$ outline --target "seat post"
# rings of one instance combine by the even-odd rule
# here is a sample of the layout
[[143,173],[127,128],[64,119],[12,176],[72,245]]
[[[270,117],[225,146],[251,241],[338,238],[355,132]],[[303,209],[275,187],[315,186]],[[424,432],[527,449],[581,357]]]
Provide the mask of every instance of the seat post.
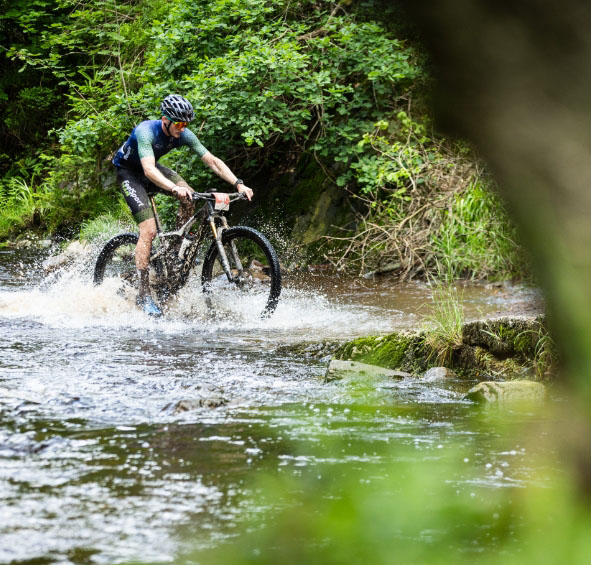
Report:
[[162,228],[155,204],[154,196],[150,194],[149,198],[153,212],[156,224],[157,231],[158,235],[162,235]]

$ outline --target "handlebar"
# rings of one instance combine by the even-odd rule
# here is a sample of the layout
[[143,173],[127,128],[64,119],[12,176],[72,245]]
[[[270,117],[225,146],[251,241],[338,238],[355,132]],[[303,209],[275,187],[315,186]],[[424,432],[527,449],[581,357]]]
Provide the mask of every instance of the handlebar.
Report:
[[[192,201],[202,200],[215,201],[214,192],[207,192],[203,193],[194,192],[192,195]],[[243,193],[232,193],[234,194],[229,194],[230,202],[241,199],[246,199],[246,195]]]

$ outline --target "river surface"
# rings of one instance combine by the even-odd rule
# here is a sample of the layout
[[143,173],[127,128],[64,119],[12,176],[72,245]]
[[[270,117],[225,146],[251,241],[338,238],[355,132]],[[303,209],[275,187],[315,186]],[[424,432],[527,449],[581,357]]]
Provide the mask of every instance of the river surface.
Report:
[[[241,305],[231,320],[210,321],[197,286],[185,288],[162,320],[149,320],[107,285],[95,289],[90,283],[90,257],[58,275],[44,276],[36,253],[0,250],[0,544],[0,563],[75,563],[172,562],[182,551],[219,544],[233,535],[244,514],[258,511],[252,481],[262,473],[299,475],[305,470],[327,467],[343,474],[349,466],[365,471],[396,457],[396,449],[384,452],[383,445],[410,449],[418,460],[434,457],[458,438],[474,455],[449,480],[478,496],[492,489],[516,488],[544,480],[547,469],[532,469],[532,446],[503,435],[475,416],[475,407],[461,397],[471,384],[459,381],[427,382],[419,378],[361,386],[357,383],[323,383],[328,359],[312,359],[290,352],[289,345],[305,341],[337,340],[419,326],[427,313],[432,290],[424,284],[393,286],[387,281],[336,280],[318,273],[289,278],[276,313],[269,321],[254,320]],[[485,287],[472,284],[463,290],[466,318],[538,311],[540,295],[533,289],[507,285]],[[537,414],[507,412],[499,419],[508,430],[537,421]],[[322,447],[336,440],[345,441],[338,457],[328,456]]]

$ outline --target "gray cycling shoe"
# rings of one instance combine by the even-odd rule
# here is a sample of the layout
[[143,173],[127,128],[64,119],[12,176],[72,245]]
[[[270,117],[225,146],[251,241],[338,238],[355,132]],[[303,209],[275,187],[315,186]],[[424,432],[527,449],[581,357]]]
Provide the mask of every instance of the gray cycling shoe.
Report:
[[139,296],[139,294],[136,299],[137,304],[144,312],[150,316],[155,317],[162,317],[162,311],[154,301],[150,295]]

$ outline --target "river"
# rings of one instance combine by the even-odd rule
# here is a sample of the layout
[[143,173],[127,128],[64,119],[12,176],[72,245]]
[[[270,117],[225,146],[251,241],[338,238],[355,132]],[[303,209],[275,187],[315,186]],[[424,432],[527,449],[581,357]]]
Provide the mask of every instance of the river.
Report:
[[[367,385],[322,382],[328,361],[293,354],[287,346],[304,341],[337,340],[419,326],[428,309],[431,291],[424,283],[393,286],[387,281],[367,281],[313,274],[288,279],[276,314],[267,322],[238,316],[226,321],[209,321],[198,287],[186,288],[162,321],[148,319],[106,285],[95,289],[90,283],[89,258],[59,275],[44,277],[37,252],[0,251],[0,491],[0,563],[74,563],[171,562],[181,551],[214,546],[233,535],[245,514],[259,511],[252,481],[263,473],[300,475],[304,470],[331,468],[342,474],[349,468],[369,471],[386,460],[396,461],[396,449],[384,452],[384,446],[409,448],[420,460],[432,457],[458,438],[476,454],[450,479],[458,489],[477,492],[518,487],[543,479],[546,468],[531,469],[532,446],[499,434],[475,415],[475,407],[461,398],[470,383],[458,381],[430,382],[415,378]],[[468,285],[463,292],[467,318],[536,310],[539,298],[536,291],[523,287]],[[506,429],[517,428],[539,417],[530,413],[508,413],[501,418]],[[346,441],[337,458],[322,450],[336,438]]]

